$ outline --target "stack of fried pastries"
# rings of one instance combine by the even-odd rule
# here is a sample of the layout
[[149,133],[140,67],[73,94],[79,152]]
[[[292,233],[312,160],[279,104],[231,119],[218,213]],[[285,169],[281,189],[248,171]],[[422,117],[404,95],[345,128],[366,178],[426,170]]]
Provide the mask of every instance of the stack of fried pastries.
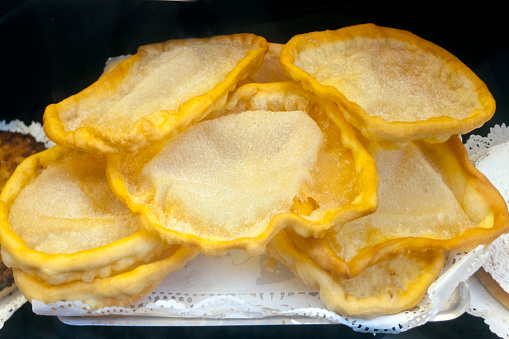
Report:
[[[23,161],[2,192],[0,210],[2,255],[14,271],[17,284],[28,299],[46,302],[81,300],[95,309],[111,305],[124,306],[136,300],[156,286],[166,274],[180,268],[199,253],[217,257],[237,248],[256,256],[265,252],[281,261],[306,283],[317,288],[326,307],[343,315],[368,317],[399,312],[417,304],[441,272],[447,250],[468,250],[492,241],[508,229],[508,212],[503,198],[471,164],[457,134],[482,125],[494,112],[494,101],[482,82],[463,64],[439,48],[406,32],[366,25],[336,31],[297,36],[284,45],[265,42],[263,38],[248,34],[171,41],[141,47],[137,54],[120,61],[84,91],[46,109],[43,129],[58,146]],[[369,57],[371,47],[388,62],[381,76],[368,76],[366,70],[380,62]],[[390,121],[370,111],[373,106],[392,116]],[[401,91],[402,77],[418,87]],[[434,85],[448,93],[438,99],[436,91],[425,92]],[[425,60],[441,69],[422,67]],[[400,123],[402,110],[411,113]],[[432,116],[419,115],[424,106]]]

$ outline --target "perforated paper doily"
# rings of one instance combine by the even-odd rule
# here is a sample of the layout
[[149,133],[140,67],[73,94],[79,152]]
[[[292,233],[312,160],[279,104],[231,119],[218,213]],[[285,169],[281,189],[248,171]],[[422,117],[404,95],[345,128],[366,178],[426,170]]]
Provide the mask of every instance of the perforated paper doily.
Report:
[[[465,144],[472,162],[474,162],[477,168],[486,175],[486,176],[500,192],[507,202],[509,198],[509,131],[503,123],[502,126],[497,125],[491,128],[489,134],[484,137],[476,135],[469,138]],[[503,338],[509,338],[509,310],[500,303],[489,292],[474,275],[469,280],[471,291],[471,301],[467,312],[475,316],[482,317],[492,332]],[[501,255],[505,256],[509,255],[503,248],[507,249],[505,242],[509,241],[509,236],[506,234],[495,240],[488,251],[485,264],[483,266],[485,270],[493,274],[495,279],[499,281],[505,280],[509,271],[507,267],[501,269],[493,259]],[[502,287],[509,289],[508,285],[501,284]]]
[[[423,324],[433,319],[444,305],[459,283],[468,279],[482,264],[483,246],[467,254],[450,254],[447,259],[443,275],[431,286],[422,301],[413,309],[398,314],[379,317],[371,320],[347,318],[326,310],[320,301],[318,292],[305,285],[284,266],[277,263],[273,270],[268,270],[265,256],[251,257],[242,251],[232,251],[227,255],[219,258],[200,256],[190,262],[182,269],[169,274],[160,285],[148,295],[129,307],[107,307],[94,312],[81,302],[59,302],[52,305],[34,301],[32,306],[35,313],[43,315],[53,315],[63,317],[83,317],[91,319],[95,316],[107,315],[129,317],[129,325],[144,325],[145,317],[163,317],[177,319],[172,325],[179,325],[178,319],[195,319],[197,323],[207,324],[206,319],[261,319],[261,323],[271,317],[285,317],[290,324],[293,317],[313,319],[346,325],[359,332],[383,333],[399,333]],[[78,324],[93,324],[96,320],[85,321]]]

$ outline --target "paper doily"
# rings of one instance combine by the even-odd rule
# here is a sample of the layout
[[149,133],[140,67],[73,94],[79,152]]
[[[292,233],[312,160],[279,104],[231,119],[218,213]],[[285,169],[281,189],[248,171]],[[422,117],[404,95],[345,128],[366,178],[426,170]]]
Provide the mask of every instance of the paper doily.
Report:
[[[369,320],[341,316],[324,308],[317,291],[305,285],[285,267],[278,263],[273,271],[268,271],[265,256],[251,257],[241,250],[232,251],[227,255],[219,258],[200,256],[190,262],[181,270],[170,273],[156,289],[130,307],[109,307],[94,311],[80,302],[60,302],[52,304],[44,304],[35,300],[32,304],[34,312],[38,314],[65,317],[85,317],[84,322],[75,324],[85,325],[96,324],[94,318],[105,315],[127,317],[130,325],[146,325],[145,321],[146,317],[161,317],[169,319],[177,319],[172,325],[179,325],[178,319],[193,319],[198,323],[206,325],[206,319],[260,319],[263,325],[263,319],[274,317],[283,317],[283,323],[291,323],[294,318],[316,320],[327,323],[344,324],[359,332],[380,333],[399,333],[424,324],[434,319],[461,281],[465,281],[482,265],[484,252],[483,245],[469,253],[449,253],[444,269],[444,273],[431,285],[422,301],[413,309],[393,315],[384,316]],[[106,317],[109,324],[115,324],[116,320]],[[86,318],[91,319],[88,324]]]
[[509,131],[504,122],[502,125],[495,125],[489,129],[490,131],[487,136],[471,135],[468,140],[464,144],[467,150],[470,159],[474,164],[489,148],[502,143],[509,141]]
[[[496,125],[490,129],[490,133],[485,137],[474,135],[470,137],[465,145],[469,154],[471,161],[490,179],[492,183],[501,193],[508,202],[509,196],[508,186],[509,176],[506,168],[506,164],[497,164],[495,159],[487,158],[490,151],[501,147],[505,147],[505,143],[509,141],[509,130],[504,123],[502,126]],[[480,282],[477,277],[472,276],[469,280],[471,295],[471,301],[467,313],[478,317],[482,317],[492,332],[503,338],[509,338],[509,310],[496,299],[490,293]],[[494,241],[492,247],[492,251],[498,248],[498,243],[503,241],[508,235],[503,235],[502,237]],[[488,255],[496,255],[488,252]],[[491,267],[485,267],[489,271]]]

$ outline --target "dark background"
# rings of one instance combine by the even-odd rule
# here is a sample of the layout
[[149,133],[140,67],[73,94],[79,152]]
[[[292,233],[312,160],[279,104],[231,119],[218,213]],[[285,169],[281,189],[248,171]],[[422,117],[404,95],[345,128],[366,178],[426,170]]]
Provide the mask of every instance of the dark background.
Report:
[[[453,6],[448,2],[386,1],[258,1],[210,0],[194,1],[88,0],[82,1],[30,0],[20,1],[2,0],[0,4],[0,120],[20,119],[28,124],[32,121],[41,121],[45,107],[78,92],[95,81],[102,72],[105,62],[109,57],[135,53],[139,45],[163,41],[176,38],[205,37],[221,34],[248,32],[263,36],[269,41],[284,43],[294,35],[317,30],[336,29],[351,25],[371,22],[379,25],[408,30],[443,47],[455,55],[474,71],[488,86],[497,102],[497,111],[493,119],[472,133],[485,136],[491,126],[509,121],[509,30],[506,20],[509,11],[499,2],[484,1]],[[0,338],[63,338],[67,337],[88,338],[122,337],[127,338],[170,336],[201,338],[270,338],[359,337],[372,338],[372,334],[358,334],[346,326],[334,325],[241,326],[233,327],[152,327],[148,328],[128,327],[76,327],[62,324],[57,318],[32,315],[30,304],[25,304],[0,330]],[[443,323],[430,323],[405,333],[414,338],[484,338],[494,336],[480,318],[464,315],[458,319]]]

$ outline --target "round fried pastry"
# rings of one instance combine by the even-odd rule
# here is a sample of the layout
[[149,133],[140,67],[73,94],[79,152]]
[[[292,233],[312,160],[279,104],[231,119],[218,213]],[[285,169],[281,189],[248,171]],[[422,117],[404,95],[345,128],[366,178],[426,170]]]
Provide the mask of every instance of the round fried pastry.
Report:
[[260,254],[269,240],[280,228],[291,227],[303,236],[319,236],[331,228],[373,211],[376,207],[376,194],[377,178],[374,162],[357,138],[353,129],[343,119],[333,103],[319,98],[292,82],[263,84],[247,84],[236,90],[224,108],[209,115],[206,120],[189,128],[167,143],[151,148],[151,152],[134,155],[108,155],[107,173],[112,189],[134,212],[139,214],[146,227],[155,231],[169,242],[177,242],[195,246],[207,255],[219,255],[232,248],[244,249],[253,254]]
[[47,136],[56,143],[90,152],[113,153],[133,152],[182,129],[193,122],[201,119],[209,112],[223,105],[229,92],[233,90],[238,82],[260,67],[268,47],[265,39],[251,34],[234,34],[234,35],[197,39],[170,40],[166,42],[141,46],[137,53],[123,61],[84,90],[56,104],[49,105],[44,112],[44,129]]
[[[42,151],[46,148],[43,143],[39,142],[31,135],[18,132],[0,131],[0,191],[2,191],[6,183],[13,173],[18,165],[25,159],[31,155]],[[2,298],[11,292],[16,288],[13,277],[12,269],[6,266],[0,254],[0,299]]]
[[93,311],[104,307],[113,306],[125,307],[146,295],[158,285],[168,273],[181,269],[185,264],[197,255],[198,251],[180,246],[175,246],[172,250],[167,252],[165,257],[156,261],[138,266],[131,270],[123,273],[105,278],[96,278],[89,282],[76,281],[53,285],[36,277],[30,275],[18,269],[13,270],[16,283],[23,294],[31,303],[35,300],[48,304],[63,301],[73,302],[80,301],[88,305]]
[[308,253],[299,249],[287,234],[287,230],[283,230],[276,235],[268,246],[268,253],[290,268],[305,283],[318,289],[320,293],[320,298],[326,308],[343,316],[352,316],[364,318],[373,318],[379,316],[398,313],[416,306],[420,302],[430,285],[436,280],[444,265],[444,251],[433,249],[426,251],[410,251],[397,255],[389,257],[366,269],[355,278],[347,279],[338,276],[317,264]]
[[469,250],[481,244],[489,244],[501,234],[507,231],[509,218],[506,205],[499,193],[491,184],[471,163],[461,142],[458,137],[453,136],[445,143],[428,143],[423,141],[412,143],[401,149],[387,149],[376,147],[370,151],[375,159],[379,176],[378,209],[374,213],[346,223],[343,227],[334,229],[322,238],[316,239],[312,238],[304,239],[290,232],[288,234],[300,249],[309,253],[318,264],[341,277],[349,278],[357,276],[364,270],[389,256],[411,250],[422,251],[431,248],[450,250]]
[[52,148],[27,158],[16,170],[2,192],[0,204],[0,234],[2,242],[2,257],[7,266],[19,268],[29,274],[36,275],[53,284],[77,280],[89,281],[96,277],[105,277],[131,269],[137,265],[159,259],[172,248],[164,241],[142,228],[139,219],[111,192],[105,174],[105,159],[101,156],[85,153],[57,145]]
[[435,142],[446,141],[451,135],[466,133],[478,127],[491,118],[495,111],[495,101],[484,83],[465,65],[454,56],[442,48],[407,31],[377,26],[372,24],[365,24],[342,28],[334,31],[313,32],[294,36],[281,51],[281,66],[294,80],[301,81],[304,87],[337,103],[349,121],[369,139],[401,144],[420,139]]
[[34,137],[30,135],[17,132],[0,131],[0,192],[16,168],[24,159],[33,154],[43,151],[45,148],[44,144],[36,141]]

